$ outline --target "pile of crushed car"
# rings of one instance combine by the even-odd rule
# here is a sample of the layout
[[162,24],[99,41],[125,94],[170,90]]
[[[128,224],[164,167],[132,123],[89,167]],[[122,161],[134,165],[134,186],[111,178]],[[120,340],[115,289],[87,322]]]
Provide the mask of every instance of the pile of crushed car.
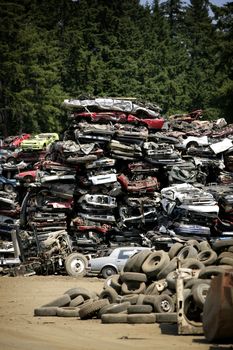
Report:
[[4,145],[3,149],[9,151],[1,160],[1,177],[2,191],[0,197],[0,223],[1,245],[5,250],[1,252],[1,266],[7,270],[11,265],[7,255],[6,245],[12,255],[12,267],[18,261],[20,271],[29,266],[36,273],[50,273],[65,272],[75,277],[84,273],[91,258],[101,256],[106,249],[121,246],[142,246],[167,251],[177,242],[184,244],[189,240],[213,242],[233,237],[233,172],[233,125],[228,125],[223,118],[209,122],[201,119],[203,111],[199,110],[186,114],[174,115],[167,118],[161,116],[161,110],[156,104],[139,102],[135,99],[119,98],[86,98],[88,99],[65,100],[63,105],[67,110],[69,125],[60,138],[54,133],[44,133],[21,141],[20,148],[13,150]]

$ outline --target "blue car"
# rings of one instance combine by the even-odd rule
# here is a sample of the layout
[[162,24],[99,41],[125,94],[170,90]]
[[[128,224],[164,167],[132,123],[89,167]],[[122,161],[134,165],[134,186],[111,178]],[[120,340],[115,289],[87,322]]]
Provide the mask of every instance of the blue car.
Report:
[[8,179],[5,177],[1,175],[0,176],[0,190],[4,190],[6,192],[11,193],[15,190],[17,183],[16,179]]

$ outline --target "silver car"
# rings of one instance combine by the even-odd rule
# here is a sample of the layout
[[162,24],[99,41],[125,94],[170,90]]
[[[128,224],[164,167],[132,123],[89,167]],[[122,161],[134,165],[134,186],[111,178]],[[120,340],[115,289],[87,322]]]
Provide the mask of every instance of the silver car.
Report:
[[119,273],[123,268],[128,258],[138,252],[147,249],[151,249],[147,247],[134,246],[136,247],[130,246],[127,247],[118,247],[112,250],[110,249],[106,254],[106,256],[95,258],[90,258],[88,262],[87,272],[90,273],[101,275],[105,278],[107,278],[112,275],[115,274]]

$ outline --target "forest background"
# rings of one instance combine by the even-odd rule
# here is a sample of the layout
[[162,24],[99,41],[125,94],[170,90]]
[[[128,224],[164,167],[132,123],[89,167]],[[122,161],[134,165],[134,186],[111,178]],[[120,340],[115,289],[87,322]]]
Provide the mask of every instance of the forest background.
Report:
[[179,0],[160,1],[156,0],[143,6],[138,0],[20,0],[0,0],[1,19],[0,24],[0,123],[2,136],[27,132],[35,133],[43,131],[60,132],[65,128],[67,117],[66,111],[62,107],[62,103],[65,98],[76,98],[82,96],[135,97],[139,100],[157,103],[162,109],[162,115],[167,116],[177,113],[183,113],[198,109],[203,109],[205,119],[214,119],[223,117],[230,123],[233,119],[233,1],[219,7],[206,0],[191,0],[188,4]]

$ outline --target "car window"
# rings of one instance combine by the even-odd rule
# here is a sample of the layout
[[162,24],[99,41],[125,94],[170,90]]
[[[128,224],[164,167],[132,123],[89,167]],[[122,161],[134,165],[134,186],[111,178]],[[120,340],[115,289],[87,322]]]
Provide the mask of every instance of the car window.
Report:
[[127,259],[137,251],[135,250],[127,250],[129,251],[125,250],[123,250],[119,252],[118,259]]

